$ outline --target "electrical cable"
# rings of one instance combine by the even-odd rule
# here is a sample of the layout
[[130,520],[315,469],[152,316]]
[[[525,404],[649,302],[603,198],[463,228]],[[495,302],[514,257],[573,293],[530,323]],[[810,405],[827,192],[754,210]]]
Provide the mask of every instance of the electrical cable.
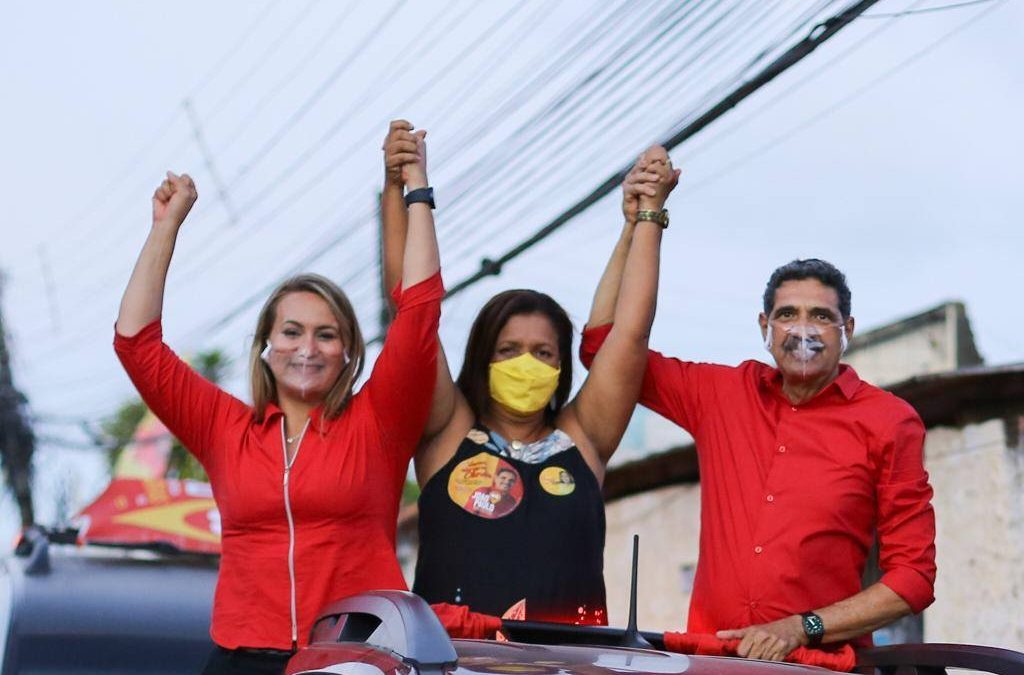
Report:
[[348,19],[358,0],[350,0],[337,15],[320,37],[311,47],[293,66],[286,74],[269,87],[261,98],[247,108],[247,113],[244,119],[233,126],[232,133],[217,150],[223,154],[234,145],[244,134],[272,101],[301,73],[306,69],[308,65],[331,40],[336,36],[337,32]]
[[701,189],[725,176],[746,163],[762,155],[828,117],[874,88],[912,65],[929,54],[950,39],[969,27],[1000,6],[1006,0],[996,0],[994,4],[965,21],[875,78],[814,114],[804,119],[784,132],[774,137],[757,148],[700,181],[687,186],[687,191],[691,192]]
[[[619,80],[610,80],[610,89],[620,92],[617,96],[609,94],[603,97],[605,104],[594,113],[595,121],[587,125],[588,135],[597,138],[609,135],[611,125],[607,123],[600,123],[596,121],[618,113],[617,117],[610,117],[612,121],[621,120],[635,108],[626,104],[630,99],[646,101],[650,100],[650,93],[640,92],[621,86]],[[553,157],[573,156],[569,148],[574,139],[558,126],[544,130],[556,139],[561,138],[561,144],[545,143],[545,149]],[[521,188],[517,191],[506,191],[500,200],[491,204],[491,208],[498,212],[510,207],[523,199],[527,192]],[[698,45],[705,39],[715,44],[713,29],[728,16],[729,12],[720,16],[687,43],[687,47]],[[683,69],[691,63],[680,58],[677,54],[668,53],[668,61],[680,61]],[[510,175],[514,176],[513,167],[505,167],[501,175],[504,180],[509,180]],[[651,90],[662,89],[662,82],[655,80],[649,84]],[[619,74],[627,80],[632,79],[633,72],[625,70]],[[454,237],[462,233],[457,227],[449,230],[448,235]],[[664,69],[656,63],[650,68],[656,72]],[[519,152],[519,156],[532,154],[528,148]],[[524,181],[518,181],[513,178],[510,182],[522,186]],[[693,60],[705,51],[700,50]],[[761,7],[766,7],[769,3],[761,3]],[[734,6],[731,10],[736,11],[739,6]],[[567,116],[563,115],[560,119],[565,120]],[[469,205],[468,210],[472,212],[473,208]],[[544,140],[543,136],[538,140]]]
[[[878,0],[861,0],[817,27],[803,40],[787,51],[758,74],[746,82],[688,126],[662,143],[669,150],[701,130],[752,93],[804,58],[874,4]],[[544,239],[620,184],[629,170],[628,166],[612,175],[585,197],[522,242],[507,251],[489,264],[482,265],[480,270],[449,288],[447,295],[455,295],[487,276],[500,272],[501,267]]]
[[229,182],[229,187],[234,187],[243,178],[281,142],[290,130],[294,128],[347,70],[353,65],[360,55],[399,10],[406,0],[395,0],[384,12],[380,19],[364,36],[316,89],[303,102],[257,151],[242,163],[237,173]]
[[205,120],[209,122],[218,116],[226,108],[226,104],[236,96],[240,91],[254,76],[262,71],[265,63],[284,45],[286,40],[309,16],[314,8],[320,0],[310,0],[292,19],[292,20],[278,35],[262,53],[258,58],[252,59],[250,68],[229,87],[225,88],[224,94],[215,102],[209,108],[205,115]]
[[995,0],[967,0],[967,1],[938,6],[905,11],[888,13],[866,14],[861,16],[862,19],[873,19],[900,18],[906,16],[917,15],[959,9],[971,6],[993,2]]
[[[341,165],[353,159],[355,148],[366,143],[381,133],[379,129],[370,129],[359,138],[345,147],[335,160],[308,180],[249,223],[244,232],[239,232],[219,246],[209,247],[205,256],[195,259],[194,269],[204,268],[211,260],[219,259],[230,250],[242,239],[248,239],[255,232],[272,222],[311,190],[331,175]],[[419,89],[407,98],[407,102],[413,100],[424,91],[435,85],[437,81],[453,72],[453,66],[465,59],[466,55],[481,44],[484,38],[492,34],[496,28],[504,24],[519,6],[514,6],[512,11],[506,12],[494,24],[492,30],[482,31],[482,38],[474,41],[469,48],[463,50],[446,66],[439,68],[435,76],[421,85]],[[274,191],[270,188],[276,184],[272,182],[258,193],[268,195]],[[368,102],[364,99],[357,102],[352,108],[357,109],[365,106]],[[370,86],[367,95],[379,93],[379,88]],[[313,148],[320,148],[326,140],[325,136]],[[306,152],[302,161],[307,161],[314,153]],[[344,126],[340,124],[333,127],[332,134]],[[293,173],[299,166],[293,165],[288,168]],[[285,172],[280,175],[279,179],[287,175],[295,175]],[[282,179],[276,185],[284,184]],[[399,108],[409,103],[403,103]],[[340,120],[344,122],[344,115]]]
[[[375,285],[370,285],[371,290],[373,288],[375,288]],[[229,317],[224,317],[224,319],[229,319]],[[372,217],[372,212],[371,214],[368,215]]]

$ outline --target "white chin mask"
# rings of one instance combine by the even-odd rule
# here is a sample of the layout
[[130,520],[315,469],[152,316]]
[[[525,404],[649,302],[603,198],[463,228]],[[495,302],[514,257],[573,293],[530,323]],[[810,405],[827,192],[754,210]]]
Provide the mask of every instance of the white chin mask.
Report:
[[[820,343],[820,332],[817,328],[799,325],[786,328],[787,339],[792,336],[799,338],[801,342],[801,347],[798,351],[798,356],[803,360],[809,360]],[[763,343],[765,350],[770,353],[774,344],[774,337],[773,324],[769,321]],[[838,324],[836,327],[840,330],[840,349],[841,355],[846,353],[849,345],[845,324]]]
[[[260,354],[260,358],[269,365],[269,358],[273,348],[270,340],[266,339],[264,348]],[[343,365],[347,366],[351,359],[348,351],[346,348],[343,352]],[[300,351],[296,355],[301,358],[306,358],[310,355],[305,351]]]

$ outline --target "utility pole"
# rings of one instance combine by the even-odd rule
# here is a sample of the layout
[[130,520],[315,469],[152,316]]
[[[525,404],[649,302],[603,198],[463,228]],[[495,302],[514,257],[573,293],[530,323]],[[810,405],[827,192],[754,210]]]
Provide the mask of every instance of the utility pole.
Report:
[[2,297],[4,279],[0,273],[0,462],[4,471],[6,484],[13,494],[19,509],[23,528],[31,526],[35,521],[31,491],[31,463],[34,450],[35,439],[26,414],[27,399],[14,387],[3,316]]
[[229,195],[227,187],[222,181],[213,158],[213,155],[205,140],[200,123],[190,99],[186,98],[182,103],[193,130],[193,135],[226,212],[227,212],[230,224],[235,225],[238,221],[237,214]]

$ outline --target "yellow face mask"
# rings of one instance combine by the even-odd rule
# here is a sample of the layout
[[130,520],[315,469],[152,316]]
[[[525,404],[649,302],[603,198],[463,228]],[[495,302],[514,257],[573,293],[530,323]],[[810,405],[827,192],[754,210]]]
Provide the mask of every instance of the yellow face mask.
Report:
[[492,399],[514,412],[524,415],[531,414],[543,409],[550,401],[558,386],[560,370],[540,361],[529,352],[513,358],[491,363],[489,369],[489,388]]

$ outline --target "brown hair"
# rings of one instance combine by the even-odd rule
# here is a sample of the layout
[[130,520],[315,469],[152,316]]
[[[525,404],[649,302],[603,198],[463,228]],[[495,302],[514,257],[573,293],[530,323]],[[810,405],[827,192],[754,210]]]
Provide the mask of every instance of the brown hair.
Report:
[[538,313],[547,317],[551,322],[557,335],[560,363],[559,382],[552,400],[554,405],[545,408],[545,419],[549,425],[553,425],[556,417],[568,400],[572,385],[572,348],[573,326],[565,310],[549,296],[536,290],[516,289],[500,293],[489,300],[480,311],[471,328],[466,347],[462,368],[457,379],[457,384],[477,419],[489,412],[491,404],[489,381],[489,370],[498,336],[508,321],[512,316]]
[[250,382],[256,421],[263,421],[268,402],[277,402],[277,385],[272,372],[261,356],[276,318],[277,306],[282,298],[290,293],[301,292],[313,293],[325,301],[338,324],[340,335],[349,359],[323,401],[324,419],[333,419],[340,415],[351,396],[353,387],[363,369],[365,354],[365,345],[353,307],[344,292],[328,278],[314,274],[304,274],[287,279],[275,289],[265,303],[259,314],[250,352]]

